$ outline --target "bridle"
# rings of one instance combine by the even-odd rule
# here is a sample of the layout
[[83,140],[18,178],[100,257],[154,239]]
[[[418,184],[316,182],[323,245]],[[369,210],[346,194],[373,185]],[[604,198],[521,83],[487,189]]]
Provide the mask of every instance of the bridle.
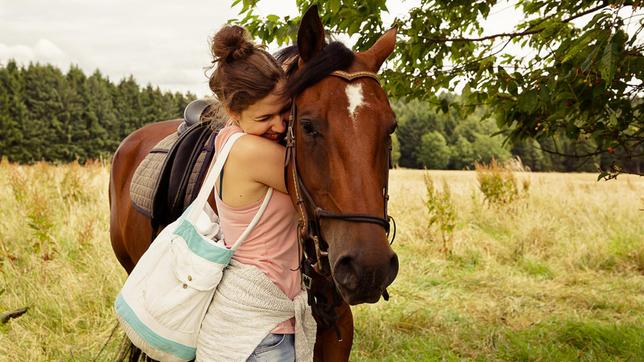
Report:
[[[383,190],[384,206],[383,217],[359,213],[338,213],[326,210],[316,205],[310,193],[299,175],[296,159],[296,141],[294,128],[297,116],[297,108],[295,102],[292,103],[286,137],[286,151],[285,168],[292,162],[291,175],[293,181],[299,215],[298,232],[300,243],[304,248],[305,257],[312,262],[311,264],[316,272],[323,275],[331,274],[322,263],[322,257],[327,257],[329,252],[321,250],[321,243],[322,239],[320,225],[320,220],[325,218],[350,222],[371,223],[381,225],[389,236],[390,228],[390,220],[394,220],[387,214],[388,194],[388,172],[391,165],[391,143],[388,144],[388,164],[385,170],[385,184]],[[366,78],[372,79],[380,84],[378,76],[371,72],[361,72],[349,73],[342,71],[334,71],[328,76],[335,76],[350,82],[357,79]],[[315,255],[307,256],[307,249],[304,242],[308,239],[314,242]],[[395,238],[395,222],[394,225],[394,233],[393,238]]]
[[[388,238],[390,233],[390,220],[393,224],[393,235],[390,243],[394,242],[396,231],[395,221],[387,214],[388,194],[388,174],[391,167],[391,141],[387,145],[388,164],[385,170],[385,182],[382,193],[384,200],[383,217],[360,213],[339,213],[327,210],[317,206],[306,186],[300,177],[296,159],[296,144],[295,131],[297,116],[297,107],[293,100],[290,113],[286,136],[286,154],[285,161],[286,173],[290,164],[291,173],[286,176],[292,178],[296,200],[296,206],[299,215],[298,228],[298,240],[302,251],[301,268],[303,283],[309,291],[309,303],[314,308],[318,307],[318,315],[326,313],[327,324],[335,325],[336,316],[334,309],[339,303],[338,291],[333,286],[333,303],[327,303],[316,298],[310,290],[312,281],[321,276],[333,285],[331,270],[328,259],[328,245],[322,237],[320,223],[322,219],[330,219],[356,223],[371,223],[383,226]],[[350,73],[342,71],[334,71],[328,75],[343,79],[349,83],[357,79],[372,79],[380,84],[378,76],[371,72],[358,72]],[[386,289],[383,294],[384,299],[389,299]],[[336,332],[340,340],[338,329],[336,325]],[[327,311],[320,314],[320,309]]]

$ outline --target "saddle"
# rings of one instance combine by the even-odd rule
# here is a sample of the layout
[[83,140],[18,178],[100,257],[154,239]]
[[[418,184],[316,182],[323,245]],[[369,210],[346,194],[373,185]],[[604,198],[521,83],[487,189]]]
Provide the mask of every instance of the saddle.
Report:
[[[136,169],[131,182],[130,195],[134,208],[150,219],[154,230],[161,226],[167,225],[176,220],[196,197],[203,180],[214,155],[214,140],[218,131],[215,126],[222,125],[221,119],[214,118],[204,121],[194,119],[194,115],[185,119],[176,132],[168,136],[158,143],[148,154]],[[190,104],[186,109],[185,115],[189,113]],[[204,107],[199,114],[206,108]]]

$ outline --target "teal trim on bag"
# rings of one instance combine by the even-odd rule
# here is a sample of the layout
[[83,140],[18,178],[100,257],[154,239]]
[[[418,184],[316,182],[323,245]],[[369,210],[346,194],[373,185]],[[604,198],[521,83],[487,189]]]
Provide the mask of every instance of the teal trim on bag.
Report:
[[184,360],[191,360],[195,358],[196,354],[196,348],[185,345],[165,338],[157,334],[142,322],[123,298],[120,292],[115,302],[116,311],[130,326],[134,331],[152,347],[164,352],[172,354]]
[[193,224],[186,220],[182,216],[181,222],[174,232],[174,234],[182,237],[186,242],[190,250],[194,253],[212,262],[224,265],[228,265],[234,252],[233,250],[227,249],[213,245],[210,241],[206,240],[195,228]]

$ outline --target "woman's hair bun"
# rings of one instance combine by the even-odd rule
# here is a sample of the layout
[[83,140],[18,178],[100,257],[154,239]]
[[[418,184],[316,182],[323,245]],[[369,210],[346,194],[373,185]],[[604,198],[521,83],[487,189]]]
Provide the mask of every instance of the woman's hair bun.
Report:
[[251,54],[255,47],[249,32],[242,27],[235,25],[226,25],[216,33],[212,42],[212,51],[217,62],[223,60],[229,62],[236,60],[244,59]]

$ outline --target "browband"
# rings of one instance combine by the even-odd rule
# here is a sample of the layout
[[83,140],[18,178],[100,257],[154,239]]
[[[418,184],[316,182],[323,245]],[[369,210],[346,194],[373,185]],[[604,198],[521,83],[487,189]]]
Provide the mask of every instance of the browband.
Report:
[[374,73],[370,72],[362,71],[358,72],[350,73],[343,71],[338,70],[331,72],[329,75],[335,76],[346,80],[350,82],[356,79],[360,78],[364,78],[364,77],[373,79],[380,83],[379,77]]

